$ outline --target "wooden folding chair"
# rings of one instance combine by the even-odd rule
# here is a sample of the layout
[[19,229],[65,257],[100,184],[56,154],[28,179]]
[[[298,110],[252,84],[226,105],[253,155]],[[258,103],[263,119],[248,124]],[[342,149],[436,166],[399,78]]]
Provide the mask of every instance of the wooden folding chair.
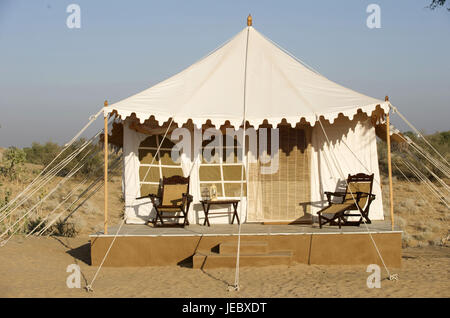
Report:
[[[150,194],[147,196],[137,198],[137,199],[150,198],[157,215],[152,222],[155,227],[159,219],[162,226],[182,226],[189,225],[188,217],[189,207],[194,198],[189,193],[189,177],[175,176],[163,178],[160,188],[160,195]],[[165,223],[163,219],[180,219],[184,219],[182,223]]]
[[[374,174],[368,175],[361,173],[354,175],[348,175],[346,191],[344,192],[325,192],[326,196],[327,196],[328,206],[318,212],[320,229],[324,225],[328,223],[331,225],[338,225],[340,229],[342,225],[350,225],[359,226],[364,219],[366,223],[370,224],[369,212],[370,206],[375,197],[372,193]],[[334,197],[342,197],[342,202],[334,203],[332,199]],[[348,217],[360,217],[358,221],[350,221]],[[355,211],[359,211],[359,213],[352,213],[347,211]]]

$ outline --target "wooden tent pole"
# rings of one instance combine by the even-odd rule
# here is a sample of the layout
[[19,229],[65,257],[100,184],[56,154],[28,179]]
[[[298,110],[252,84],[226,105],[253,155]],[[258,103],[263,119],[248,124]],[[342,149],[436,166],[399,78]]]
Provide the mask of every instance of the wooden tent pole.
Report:
[[[108,179],[108,117],[106,114],[104,117],[104,234],[108,234]],[[105,99],[104,106],[107,107],[108,103]]]
[[[394,230],[394,205],[393,194],[392,173],[391,151],[390,132],[390,118],[389,109],[386,115],[387,138],[386,136],[387,145],[388,165],[388,167],[389,187],[390,205],[391,227],[392,230]],[[385,101],[389,101],[388,95],[387,97],[386,95],[385,100]]]

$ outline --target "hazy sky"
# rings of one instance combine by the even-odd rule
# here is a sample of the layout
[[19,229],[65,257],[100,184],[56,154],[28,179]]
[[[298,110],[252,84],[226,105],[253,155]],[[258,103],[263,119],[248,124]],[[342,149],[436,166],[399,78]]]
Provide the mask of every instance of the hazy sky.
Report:
[[[425,8],[431,0],[347,1],[249,1],[83,1],[79,0],[63,1],[10,1],[0,0],[0,147],[17,146],[29,146],[33,141],[66,143],[102,106],[104,100],[115,102],[147,88],[185,68],[233,36],[245,27],[248,13],[252,14],[256,29],[330,79],[350,88],[380,99],[386,95],[417,127],[426,131],[449,130],[450,84],[450,13],[444,9],[432,11]],[[76,2],[81,8],[81,29],[70,29],[66,26],[67,6]],[[373,2],[381,7],[381,29],[368,29],[366,8]],[[393,122],[401,129],[405,128],[394,115]]]

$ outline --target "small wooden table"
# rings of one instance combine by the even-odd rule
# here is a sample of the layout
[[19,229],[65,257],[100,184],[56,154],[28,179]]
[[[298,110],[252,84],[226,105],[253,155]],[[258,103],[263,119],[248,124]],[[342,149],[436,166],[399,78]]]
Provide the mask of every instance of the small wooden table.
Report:
[[[234,222],[234,218],[236,217],[238,225],[240,222],[237,212],[237,208],[240,201],[241,200],[202,200],[199,202],[201,202],[205,215],[204,225],[206,225],[206,223],[209,227],[210,225],[208,217],[209,214],[228,214],[233,213],[233,215],[231,223],[232,225]],[[212,205],[225,205],[230,203],[233,207],[234,211],[230,212],[215,212],[211,213],[209,212],[211,204]]]

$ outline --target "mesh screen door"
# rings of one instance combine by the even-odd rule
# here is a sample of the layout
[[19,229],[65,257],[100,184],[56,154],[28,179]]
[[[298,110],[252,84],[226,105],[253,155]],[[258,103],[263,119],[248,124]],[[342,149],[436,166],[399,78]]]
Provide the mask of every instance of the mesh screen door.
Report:
[[[279,133],[278,168],[273,173],[265,174],[261,173],[261,167],[268,165],[263,163],[259,155],[256,163],[249,163],[248,179],[248,221],[280,221],[284,222],[303,221],[307,222],[311,220],[310,208],[310,164],[311,148],[310,144],[311,132],[311,127],[294,128],[287,126],[279,126]],[[274,161],[275,154],[270,154],[270,145],[269,148],[269,154]],[[268,137],[269,145],[272,141]]]

